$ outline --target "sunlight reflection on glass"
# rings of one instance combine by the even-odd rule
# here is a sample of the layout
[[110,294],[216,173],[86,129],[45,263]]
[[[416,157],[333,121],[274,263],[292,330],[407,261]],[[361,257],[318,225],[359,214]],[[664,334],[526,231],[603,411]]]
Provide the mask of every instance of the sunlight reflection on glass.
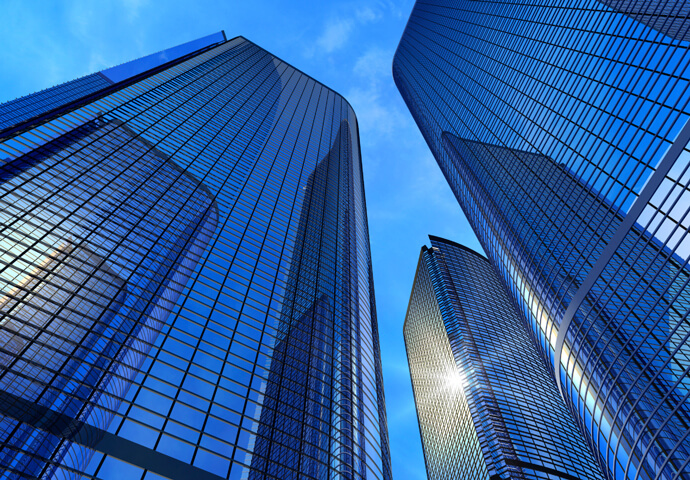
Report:
[[461,372],[457,371],[453,371],[448,373],[445,377],[445,388],[448,390],[459,392],[463,390],[465,386],[465,376]]

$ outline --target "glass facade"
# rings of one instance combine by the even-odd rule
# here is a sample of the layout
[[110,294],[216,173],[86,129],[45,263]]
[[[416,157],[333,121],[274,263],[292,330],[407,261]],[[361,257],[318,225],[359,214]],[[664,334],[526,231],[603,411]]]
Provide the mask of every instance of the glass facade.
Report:
[[20,99],[29,114],[6,117],[0,133],[0,385],[0,478],[197,479],[390,478],[390,462],[357,123],[353,110],[342,97],[243,38],[225,39],[224,34],[217,34],[96,74],[110,82],[78,92],[67,84],[49,90],[66,99],[49,105],[30,96]]
[[675,479],[690,476],[690,321],[690,272],[686,263],[690,257],[689,117],[690,54],[687,41],[688,11],[683,1],[603,2],[579,0],[564,7],[543,1],[506,3],[417,1],[394,58],[393,73],[397,86],[489,257],[526,321],[544,360],[550,365],[559,388],[609,478]]
[[5,103],[0,105],[0,136],[4,137],[16,132],[20,128],[26,128],[29,119],[37,123],[43,120],[42,115],[52,112],[54,117],[57,108],[62,108],[66,111],[81,104],[85,98],[90,97],[102,96],[109,91],[113,91],[120,87],[112,87],[115,83],[125,82],[152,69],[176,62],[188,55],[192,55],[200,50],[211,47],[227,39],[222,31],[184,44],[88,75]]
[[604,478],[576,423],[564,404],[553,379],[540,357],[499,278],[488,260],[475,252],[445,239],[431,236],[432,248],[422,248],[404,327],[404,334],[429,479],[600,479]]

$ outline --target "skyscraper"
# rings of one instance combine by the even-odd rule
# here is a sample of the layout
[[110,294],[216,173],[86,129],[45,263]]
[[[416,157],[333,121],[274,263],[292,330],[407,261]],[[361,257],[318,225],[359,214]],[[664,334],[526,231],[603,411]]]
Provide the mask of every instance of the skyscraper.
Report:
[[227,40],[222,32],[0,105],[0,206],[2,245],[0,318],[0,478],[156,478],[187,479],[390,478],[390,463],[357,124],[353,110],[341,96],[241,37]]
[[404,335],[429,479],[535,479],[540,478],[595,479],[603,477],[589,448],[558,392],[554,381],[540,357],[491,264],[481,255],[465,247],[439,237],[431,237],[432,248],[422,247],[404,327]]
[[550,365],[559,388],[609,478],[684,478],[690,475],[690,344],[688,270],[690,211],[688,168],[690,56],[687,40],[688,10],[683,2],[601,2],[581,0],[564,6],[546,3],[417,2],[395,55],[392,73],[400,91],[489,258],[520,309],[544,360]]

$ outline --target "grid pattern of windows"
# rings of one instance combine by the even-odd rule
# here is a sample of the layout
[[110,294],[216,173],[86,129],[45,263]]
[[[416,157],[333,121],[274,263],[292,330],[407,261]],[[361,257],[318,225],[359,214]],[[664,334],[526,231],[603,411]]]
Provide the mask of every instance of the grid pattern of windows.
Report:
[[685,2],[678,1],[672,2],[666,2],[655,0],[602,0],[603,3],[615,10],[625,14],[654,29],[655,29],[676,40],[690,41],[690,24],[686,21],[690,13],[690,5]]
[[57,106],[63,105],[100,90],[111,85],[110,81],[98,73],[95,73],[39,92],[4,103],[0,107],[0,129],[4,129],[12,126],[53,109]]
[[4,163],[0,168],[1,233],[0,394],[0,478],[196,479],[391,478],[366,212],[355,114],[342,97],[239,36],[146,76],[0,142]]
[[[557,387],[539,355],[492,266],[485,258],[467,248],[437,237],[431,237],[433,247],[422,251],[405,327],[407,333],[413,321],[417,332],[415,337],[406,335],[411,372],[423,370],[427,377],[436,378],[437,389],[443,381],[464,391],[469,408],[470,422],[463,427],[476,431],[486,469],[491,478],[560,479],[595,479],[603,477],[590,451],[558,392]],[[422,358],[437,355],[438,345],[448,345],[452,363],[451,372],[444,372]],[[436,344],[421,341],[435,328],[442,329]],[[420,417],[420,423],[427,422],[426,428],[438,428],[439,418],[424,418]],[[464,473],[461,478],[470,478],[478,473],[471,470]],[[419,376],[412,376],[416,394]],[[423,350],[414,361],[411,351]],[[435,309],[419,308],[427,303],[434,305]],[[438,475],[431,478],[455,478],[459,477]],[[422,407],[423,399],[417,399],[418,408]],[[423,279],[429,284],[423,290]],[[452,472],[446,467],[444,474]]]
[[420,257],[403,330],[428,478],[432,480],[451,480],[460,478],[470,480],[489,480],[490,475],[478,436],[484,432],[474,427],[467,396],[463,389],[439,303],[426,260],[427,252],[423,251]]
[[502,3],[463,1],[448,2],[418,1],[396,53],[393,70],[396,83],[488,255],[525,318],[544,359],[552,366],[559,387],[609,478],[683,478],[690,475],[689,370],[690,253],[689,124],[690,51],[686,40],[690,13],[684,1],[606,1],[580,0],[563,7],[545,1]]
[[[0,105],[0,131],[19,125],[29,120],[81,100],[87,96],[99,93],[116,83],[124,81],[141,74],[145,74],[148,70],[178,61],[185,56],[200,51],[225,40],[225,34],[223,31],[140,58],[43,90],[5,103]],[[3,137],[8,135],[0,133]]]

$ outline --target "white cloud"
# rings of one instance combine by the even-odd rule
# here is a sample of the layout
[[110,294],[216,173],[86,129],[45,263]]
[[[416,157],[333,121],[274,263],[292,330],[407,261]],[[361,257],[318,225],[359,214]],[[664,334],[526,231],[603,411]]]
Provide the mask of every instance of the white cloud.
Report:
[[317,39],[316,44],[319,50],[325,53],[330,53],[344,46],[353,30],[354,24],[351,20],[345,19],[337,19],[328,22],[321,36]]
[[329,54],[342,48],[347,42],[356,28],[374,22],[376,22],[383,18],[383,14],[378,10],[366,5],[366,7],[355,9],[354,16],[334,18],[327,21],[320,36],[317,39],[313,46],[306,49],[305,56],[310,57],[316,53]]
[[354,88],[350,90],[346,97],[354,108],[357,116],[361,131],[365,131],[369,134],[362,141],[366,141],[370,138],[375,141],[375,136],[370,134],[390,136],[398,130],[402,124],[406,123],[406,117],[401,111],[391,108],[383,101],[381,93],[377,87],[370,87],[368,88]]
[[69,4],[67,17],[69,32],[74,36],[84,42],[90,42],[95,35],[93,27],[97,24],[97,16],[94,10],[94,5],[81,2],[77,2]]
[[139,18],[141,9],[149,2],[146,0],[122,0],[121,5],[124,11],[126,17],[130,23],[133,23]]
[[375,132],[376,136],[383,135],[389,136],[410,123],[405,112],[395,106],[388,97],[393,91],[387,83],[391,82],[390,75],[390,67],[392,56],[392,52],[379,48],[371,48],[358,58],[353,68],[353,79],[357,80],[346,96],[352,105],[357,115],[361,131]]
[[393,53],[379,48],[372,48],[363,55],[358,58],[352,71],[357,75],[367,78],[370,82],[374,82],[378,83],[382,78],[386,78],[390,72]]
[[386,0],[381,3],[391,14],[397,18],[406,18],[410,15],[410,10],[408,6],[402,7],[402,3],[395,0]]
[[379,20],[383,16],[378,12],[369,7],[364,7],[356,11],[356,16],[358,21],[362,23],[367,23]]
[[91,73],[100,71],[109,67],[114,66],[108,64],[104,57],[98,53],[91,52],[89,59],[88,67],[87,71]]

